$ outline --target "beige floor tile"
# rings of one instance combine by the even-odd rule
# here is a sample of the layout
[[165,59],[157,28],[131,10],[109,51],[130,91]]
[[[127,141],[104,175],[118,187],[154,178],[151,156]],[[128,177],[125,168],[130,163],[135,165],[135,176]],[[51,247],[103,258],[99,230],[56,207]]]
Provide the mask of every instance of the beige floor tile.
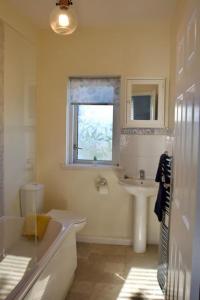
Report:
[[153,295],[156,295],[156,299],[163,300],[162,294],[157,282],[156,274],[157,270],[158,251],[157,247],[151,246],[147,248],[147,252],[143,254],[137,254],[133,252],[132,247],[124,246],[96,245],[78,243],[78,267],[76,271],[75,280],[72,286],[69,294],[67,300],[137,300],[142,299],[155,300]]
[[91,252],[91,246],[92,248],[91,244],[83,243],[77,243],[77,252],[78,258],[88,258]]
[[75,280],[71,288],[71,292],[74,293],[80,293],[90,295],[92,292],[95,284],[93,282],[89,281],[81,281]]
[[89,263],[85,265],[84,268],[78,268],[75,275],[77,279],[83,281],[98,282],[102,282],[104,278],[104,269],[99,267],[98,268],[98,264],[91,264]]
[[121,290],[121,285],[112,284],[108,284],[98,283],[94,288],[93,292],[90,298],[90,300],[110,300],[117,299],[118,296]]
[[88,294],[79,293],[75,292],[70,292],[66,299],[67,300],[87,300],[91,299],[89,297],[91,296],[88,296]]
[[145,253],[139,254],[135,253],[132,246],[127,246],[125,250],[125,255],[128,256],[146,255],[152,255],[152,254],[156,256],[158,256],[158,246],[154,245],[148,245]]
[[105,264],[104,271],[107,272],[115,274],[115,273],[119,274],[123,274],[123,273],[125,269],[125,264],[123,263],[116,263],[106,262]]
[[119,284],[123,285],[124,281],[124,279],[123,274],[117,273],[113,273],[105,272],[103,278],[98,282],[102,283],[115,284]]
[[91,251],[92,253],[96,253],[106,255],[124,255],[126,254],[126,250],[127,246],[110,245],[94,244],[91,247]]
[[91,253],[88,258],[90,262],[94,263],[97,262],[103,263],[107,262],[114,263],[125,263],[126,259],[126,256],[124,255],[117,255],[105,254]]
[[158,247],[152,246],[148,246],[147,251],[144,253],[138,254],[133,252],[131,248],[127,248],[126,252],[125,263],[127,266],[128,267],[135,266],[142,268],[157,268],[158,262]]

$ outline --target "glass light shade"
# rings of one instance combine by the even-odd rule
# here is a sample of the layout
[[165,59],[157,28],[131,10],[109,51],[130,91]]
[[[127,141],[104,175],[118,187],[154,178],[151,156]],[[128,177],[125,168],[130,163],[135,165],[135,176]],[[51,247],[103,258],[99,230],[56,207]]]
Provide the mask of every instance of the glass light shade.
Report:
[[58,5],[52,12],[50,16],[50,25],[53,31],[58,34],[65,35],[72,34],[76,29],[78,25],[78,23],[76,14],[74,10],[71,6],[67,8],[60,8]]

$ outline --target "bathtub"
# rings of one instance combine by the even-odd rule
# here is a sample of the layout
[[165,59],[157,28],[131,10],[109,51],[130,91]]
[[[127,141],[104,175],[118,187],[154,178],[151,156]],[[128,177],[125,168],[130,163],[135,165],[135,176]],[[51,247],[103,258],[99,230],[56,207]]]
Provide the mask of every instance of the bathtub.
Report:
[[76,241],[76,233],[73,224],[63,225],[51,219],[44,237],[41,241],[37,242],[28,240],[21,235],[23,223],[23,218],[13,217],[0,217],[0,224],[0,300],[60,300],[64,300],[73,279],[74,273],[77,266]]

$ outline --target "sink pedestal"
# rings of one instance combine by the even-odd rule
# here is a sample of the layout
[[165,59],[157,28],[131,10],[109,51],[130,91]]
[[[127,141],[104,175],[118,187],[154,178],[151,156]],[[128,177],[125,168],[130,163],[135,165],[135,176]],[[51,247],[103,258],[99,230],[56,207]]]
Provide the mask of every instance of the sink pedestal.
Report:
[[147,231],[147,201],[146,196],[141,194],[140,196],[134,197],[133,214],[134,217],[133,222],[133,248],[136,253],[143,253],[146,251]]
[[143,253],[146,251],[147,233],[147,211],[148,201],[149,197],[156,195],[158,186],[156,184],[153,180],[142,180],[134,179],[128,180],[130,179],[126,180],[121,180],[120,183],[127,192],[132,196],[133,200],[133,248],[136,253]]

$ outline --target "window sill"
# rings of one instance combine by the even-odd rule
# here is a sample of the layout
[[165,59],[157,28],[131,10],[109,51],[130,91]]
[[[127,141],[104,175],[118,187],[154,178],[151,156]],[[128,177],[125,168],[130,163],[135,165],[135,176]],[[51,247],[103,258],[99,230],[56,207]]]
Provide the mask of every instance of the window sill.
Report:
[[123,167],[113,165],[109,165],[93,164],[71,164],[61,163],[60,165],[61,169],[66,170],[91,170],[95,169],[106,170],[121,170],[122,168]]

